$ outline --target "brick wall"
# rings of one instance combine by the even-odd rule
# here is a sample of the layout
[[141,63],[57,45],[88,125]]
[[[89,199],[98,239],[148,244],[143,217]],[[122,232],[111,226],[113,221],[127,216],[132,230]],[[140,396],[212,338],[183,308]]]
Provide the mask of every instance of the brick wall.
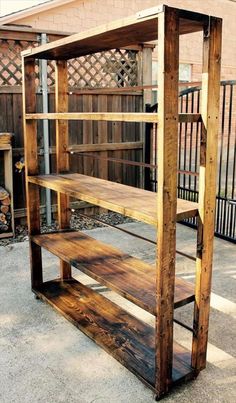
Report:
[[[155,6],[159,3],[158,0],[91,0],[78,0],[63,6],[16,21],[17,23],[31,26],[34,28],[55,30],[59,31],[76,32],[82,31],[109,21],[131,15],[140,10]],[[222,66],[222,79],[236,79],[236,37],[235,33],[236,3],[229,0],[206,0],[202,1],[196,0],[166,0],[165,3],[176,7],[183,8],[218,16],[223,17],[223,43]],[[192,80],[198,80],[201,67],[201,49],[202,37],[201,33],[196,33],[190,35],[182,36],[180,42],[180,63],[192,63]]]

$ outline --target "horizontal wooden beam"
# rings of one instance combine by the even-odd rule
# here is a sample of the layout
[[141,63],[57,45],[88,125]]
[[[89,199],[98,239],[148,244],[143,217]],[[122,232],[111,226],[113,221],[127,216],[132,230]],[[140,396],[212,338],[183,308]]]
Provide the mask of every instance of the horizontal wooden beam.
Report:
[[73,145],[68,147],[66,151],[73,152],[93,152],[106,151],[127,150],[142,149],[143,147],[143,142],[123,142],[119,143],[107,143],[93,144],[89,144]]
[[[71,145],[66,149],[66,151],[71,152],[81,152],[79,153],[88,152],[95,152],[123,150],[133,150],[142,149],[143,147],[143,142],[138,141],[136,142],[132,142],[110,143],[89,144]],[[24,148],[20,147],[18,148],[13,148],[13,155],[24,154]],[[56,150],[55,146],[51,146],[49,150],[50,155],[51,154],[55,154]],[[42,155],[45,153],[44,152],[43,148],[38,148],[38,155]]]
[[[26,120],[79,120],[110,121],[136,122],[158,123],[158,115],[154,113],[132,113],[128,112],[124,113],[121,112],[117,113],[109,112],[111,113],[103,112],[105,113],[97,112],[82,112],[78,113],[44,113],[26,114]],[[180,113],[179,116],[179,123],[195,122],[199,122],[201,119],[201,115],[197,113],[193,114],[189,113]]]

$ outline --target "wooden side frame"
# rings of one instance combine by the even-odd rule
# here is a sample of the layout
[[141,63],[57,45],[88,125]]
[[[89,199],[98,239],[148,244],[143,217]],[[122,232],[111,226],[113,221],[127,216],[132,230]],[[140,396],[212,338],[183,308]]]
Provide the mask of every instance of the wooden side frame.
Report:
[[[68,111],[68,81],[67,60],[60,60],[56,62],[55,75],[55,111],[60,113]],[[56,120],[56,161],[57,173],[65,173],[69,171],[69,155],[66,151],[69,145],[68,122],[67,120]],[[60,229],[65,229],[70,227],[70,201],[68,195],[57,192],[58,206],[58,223]],[[60,260],[60,273],[61,279],[67,279],[71,278],[71,267],[66,261]]]
[[205,26],[204,32],[203,49],[202,95],[201,105],[202,119],[202,127],[200,152],[199,193],[199,218],[197,240],[196,283],[195,292],[194,323],[194,331],[192,351],[192,365],[196,372],[196,374],[206,366],[206,358],[208,334],[212,270],[213,250],[213,245],[215,222],[216,186],[217,163],[219,116],[220,86],[221,50],[222,32],[222,19],[210,17],[208,26]]
[[157,293],[156,348],[156,387],[157,399],[167,392],[172,382],[173,344],[173,310],[175,278],[176,228],[177,196],[177,166],[178,144],[178,86],[179,64],[179,18],[178,11],[169,7],[164,9],[164,12],[158,15],[158,81],[159,85],[158,98],[159,109],[158,114],[159,118],[158,135],[158,153],[157,157],[159,169],[158,174],[157,218],[158,222],[157,264]]
[[[30,58],[24,59],[23,57],[22,64],[22,75],[23,97],[23,118],[24,136],[25,158],[26,188],[27,213],[29,237],[40,233],[40,198],[39,187],[33,184],[28,181],[28,176],[33,175],[37,175],[39,172],[38,164],[37,141],[37,121],[30,121],[26,120],[26,113],[36,113],[36,86],[35,81],[36,77],[35,72],[35,60]],[[41,247],[30,240],[30,251],[31,273],[31,283],[33,289],[41,285],[43,281]]]

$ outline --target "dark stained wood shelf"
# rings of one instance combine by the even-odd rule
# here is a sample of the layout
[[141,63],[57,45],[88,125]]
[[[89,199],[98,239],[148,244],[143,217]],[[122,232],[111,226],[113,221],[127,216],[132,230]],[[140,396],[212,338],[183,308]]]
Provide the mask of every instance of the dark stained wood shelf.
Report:
[[[33,290],[40,298],[46,301],[77,327],[142,380],[146,384],[153,389],[155,384],[155,329],[125,311],[120,307],[101,295],[97,293],[73,279],[65,281],[55,280],[44,283]],[[195,374],[190,365],[191,359],[191,353],[175,342],[173,348],[174,349],[173,360],[172,379],[173,383],[192,378]]]
[[[29,176],[27,181],[42,186],[61,193],[65,193],[70,196],[90,203],[122,214],[152,225],[157,225],[157,208],[156,193],[137,188],[101,179],[79,174],[64,174],[55,175],[49,175]],[[196,203],[180,199],[177,199],[177,221],[197,216],[198,212],[198,204]]]
[[[156,316],[156,283],[155,279],[156,271],[155,267],[146,263],[123,252],[118,249],[94,239],[83,233],[75,231],[67,232],[52,233],[31,236],[32,241],[38,245],[46,249],[61,259],[85,273],[96,280],[100,283],[108,287],[142,308]],[[174,307],[177,308],[194,301],[194,286],[180,278],[176,278],[175,283]]]

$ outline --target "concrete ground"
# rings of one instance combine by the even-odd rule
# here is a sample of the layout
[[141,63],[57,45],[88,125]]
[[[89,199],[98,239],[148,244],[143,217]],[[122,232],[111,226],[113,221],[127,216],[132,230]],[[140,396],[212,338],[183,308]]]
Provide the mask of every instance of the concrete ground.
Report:
[[[7,403],[44,403],[90,403],[94,402],[105,403],[136,403],[153,401],[153,393],[132,374],[45,303],[36,300],[30,290],[28,243],[24,242],[0,248],[1,275],[0,288],[0,403]],[[178,387],[163,400],[169,402],[205,402],[236,403],[236,286],[236,246],[215,238],[215,252],[209,340],[207,369],[202,372],[196,380]],[[153,245],[133,238],[121,232],[107,228],[100,228],[86,232],[95,237],[112,244],[149,262],[153,262],[155,253]],[[196,232],[186,227],[178,225],[178,249],[194,255],[195,250]],[[148,314],[103,287],[102,291],[106,296],[123,305],[132,312],[140,315],[146,322],[153,323],[153,318]],[[190,281],[194,281],[194,262],[178,256],[177,263],[177,274]],[[58,276],[57,259],[45,251],[44,256],[44,266],[45,280]],[[145,224],[132,223],[123,225],[135,232],[154,239],[154,230]],[[192,304],[176,310],[176,317],[191,325],[192,317]],[[190,333],[176,325],[175,338],[187,347],[191,341]],[[94,280],[74,272],[77,278],[99,289]]]

